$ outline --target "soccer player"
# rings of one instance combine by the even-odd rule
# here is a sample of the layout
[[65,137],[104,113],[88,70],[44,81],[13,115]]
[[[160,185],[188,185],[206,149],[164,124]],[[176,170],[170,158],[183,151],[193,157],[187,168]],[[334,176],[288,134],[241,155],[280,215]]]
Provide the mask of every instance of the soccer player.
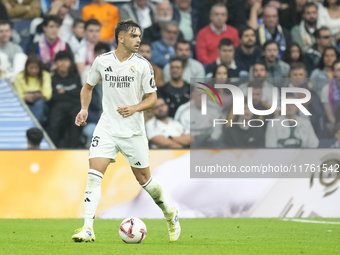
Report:
[[[102,77],[103,99],[103,113],[94,132],[92,142],[90,147],[88,179],[85,194],[84,204],[85,210],[85,219],[84,226],[76,231],[72,238],[76,242],[86,242],[95,240],[93,225],[95,213],[101,197],[101,182],[108,165],[114,161],[119,151],[124,155],[140,185],[146,190],[162,210],[168,226],[170,241],[176,241],[179,237],[181,229],[178,219],[178,213],[176,209],[169,206],[164,196],[161,185],[151,176],[149,168],[149,150],[145,130],[143,111],[154,107],[157,101],[156,88],[153,69],[148,61],[137,53],[140,45],[141,29],[140,25],[131,20],[123,20],[118,23],[115,29],[115,38],[118,45],[117,50],[100,55],[95,60],[91,68],[86,82],[81,91],[81,110],[76,117],[75,124],[79,126],[85,126],[88,113],[88,108],[91,100],[92,90],[97,83]],[[142,100],[144,93],[146,98]]]

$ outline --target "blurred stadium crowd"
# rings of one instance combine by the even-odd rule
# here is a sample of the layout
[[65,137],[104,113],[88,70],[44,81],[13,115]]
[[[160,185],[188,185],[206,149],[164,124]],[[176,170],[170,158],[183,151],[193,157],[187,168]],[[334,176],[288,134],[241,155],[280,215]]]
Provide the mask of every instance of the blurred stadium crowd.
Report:
[[[0,81],[11,84],[58,148],[84,148],[90,146],[93,131],[102,111],[101,100],[101,83],[95,87],[89,111],[88,125],[82,128],[74,126],[74,119],[80,108],[79,95],[95,56],[115,49],[114,29],[118,21],[131,18],[141,24],[143,32],[139,53],[151,62],[154,69],[158,96],[157,107],[145,113],[147,134],[151,148],[188,148],[191,142],[209,141],[223,148],[249,148],[280,147],[293,148],[340,147],[340,0],[313,1],[303,0],[190,0],[153,1],[141,0],[122,1],[86,0],[1,0],[0,5]],[[253,104],[256,109],[269,109],[272,104],[272,87],[300,87],[310,90],[313,98],[304,105],[313,115],[305,116],[295,107],[287,105],[287,116],[279,116],[279,110],[267,118],[296,119],[300,125],[294,128],[270,127],[255,128],[239,125],[235,127],[225,126],[219,130],[214,130],[200,121],[199,106],[201,92],[190,86],[190,78],[217,78],[222,82],[231,81],[246,93],[249,86],[253,88]],[[252,115],[246,103],[244,116],[232,116],[232,95],[226,90],[219,90],[224,105],[222,109],[209,108],[214,118],[222,118],[241,122],[264,117]],[[305,97],[294,93],[291,97]]]

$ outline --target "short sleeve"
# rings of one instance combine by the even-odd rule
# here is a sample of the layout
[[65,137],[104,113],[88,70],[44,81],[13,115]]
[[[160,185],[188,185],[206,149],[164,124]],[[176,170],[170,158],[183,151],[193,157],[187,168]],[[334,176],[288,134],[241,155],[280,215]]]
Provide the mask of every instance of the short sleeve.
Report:
[[93,63],[90,69],[87,79],[87,83],[92,86],[95,86],[98,82],[101,77],[101,75],[98,69],[98,56]]
[[148,61],[147,64],[144,65],[142,76],[142,86],[145,94],[146,93],[151,93],[157,90],[157,89],[154,76],[154,71],[150,63]]
[[327,85],[322,88],[321,98],[321,102],[324,103],[329,103],[329,86]]

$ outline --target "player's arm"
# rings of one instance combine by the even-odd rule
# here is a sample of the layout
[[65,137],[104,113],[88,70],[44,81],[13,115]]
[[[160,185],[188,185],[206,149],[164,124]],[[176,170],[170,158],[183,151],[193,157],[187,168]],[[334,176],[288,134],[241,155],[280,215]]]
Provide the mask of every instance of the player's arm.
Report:
[[146,97],[143,101],[136,105],[130,106],[126,105],[120,106],[118,107],[117,112],[123,116],[124,118],[132,115],[136,112],[147,110],[155,107],[157,102],[157,95],[155,90],[154,92],[150,93],[146,93]]
[[92,93],[94,86],[92,86],[87,83],[85,83],[85,84],[82,88],[80,95],[81,101],[81,109],[76,118],[75,123],[78,126],[83,126],[87,124],[86,122],[88,115],[88,108],[90,104],[92,97]]

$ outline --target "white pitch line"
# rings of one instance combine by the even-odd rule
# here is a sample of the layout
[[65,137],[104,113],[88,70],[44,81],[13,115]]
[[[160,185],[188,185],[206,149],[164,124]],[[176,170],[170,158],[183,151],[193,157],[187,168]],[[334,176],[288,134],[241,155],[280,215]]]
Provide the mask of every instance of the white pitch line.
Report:
[[284,218],[281,220],[286,221],[300,222],[303,223],[309,223],[324,224],[340,224],[340,222],[323,221],[312,220],[298,219],[294,219]]

